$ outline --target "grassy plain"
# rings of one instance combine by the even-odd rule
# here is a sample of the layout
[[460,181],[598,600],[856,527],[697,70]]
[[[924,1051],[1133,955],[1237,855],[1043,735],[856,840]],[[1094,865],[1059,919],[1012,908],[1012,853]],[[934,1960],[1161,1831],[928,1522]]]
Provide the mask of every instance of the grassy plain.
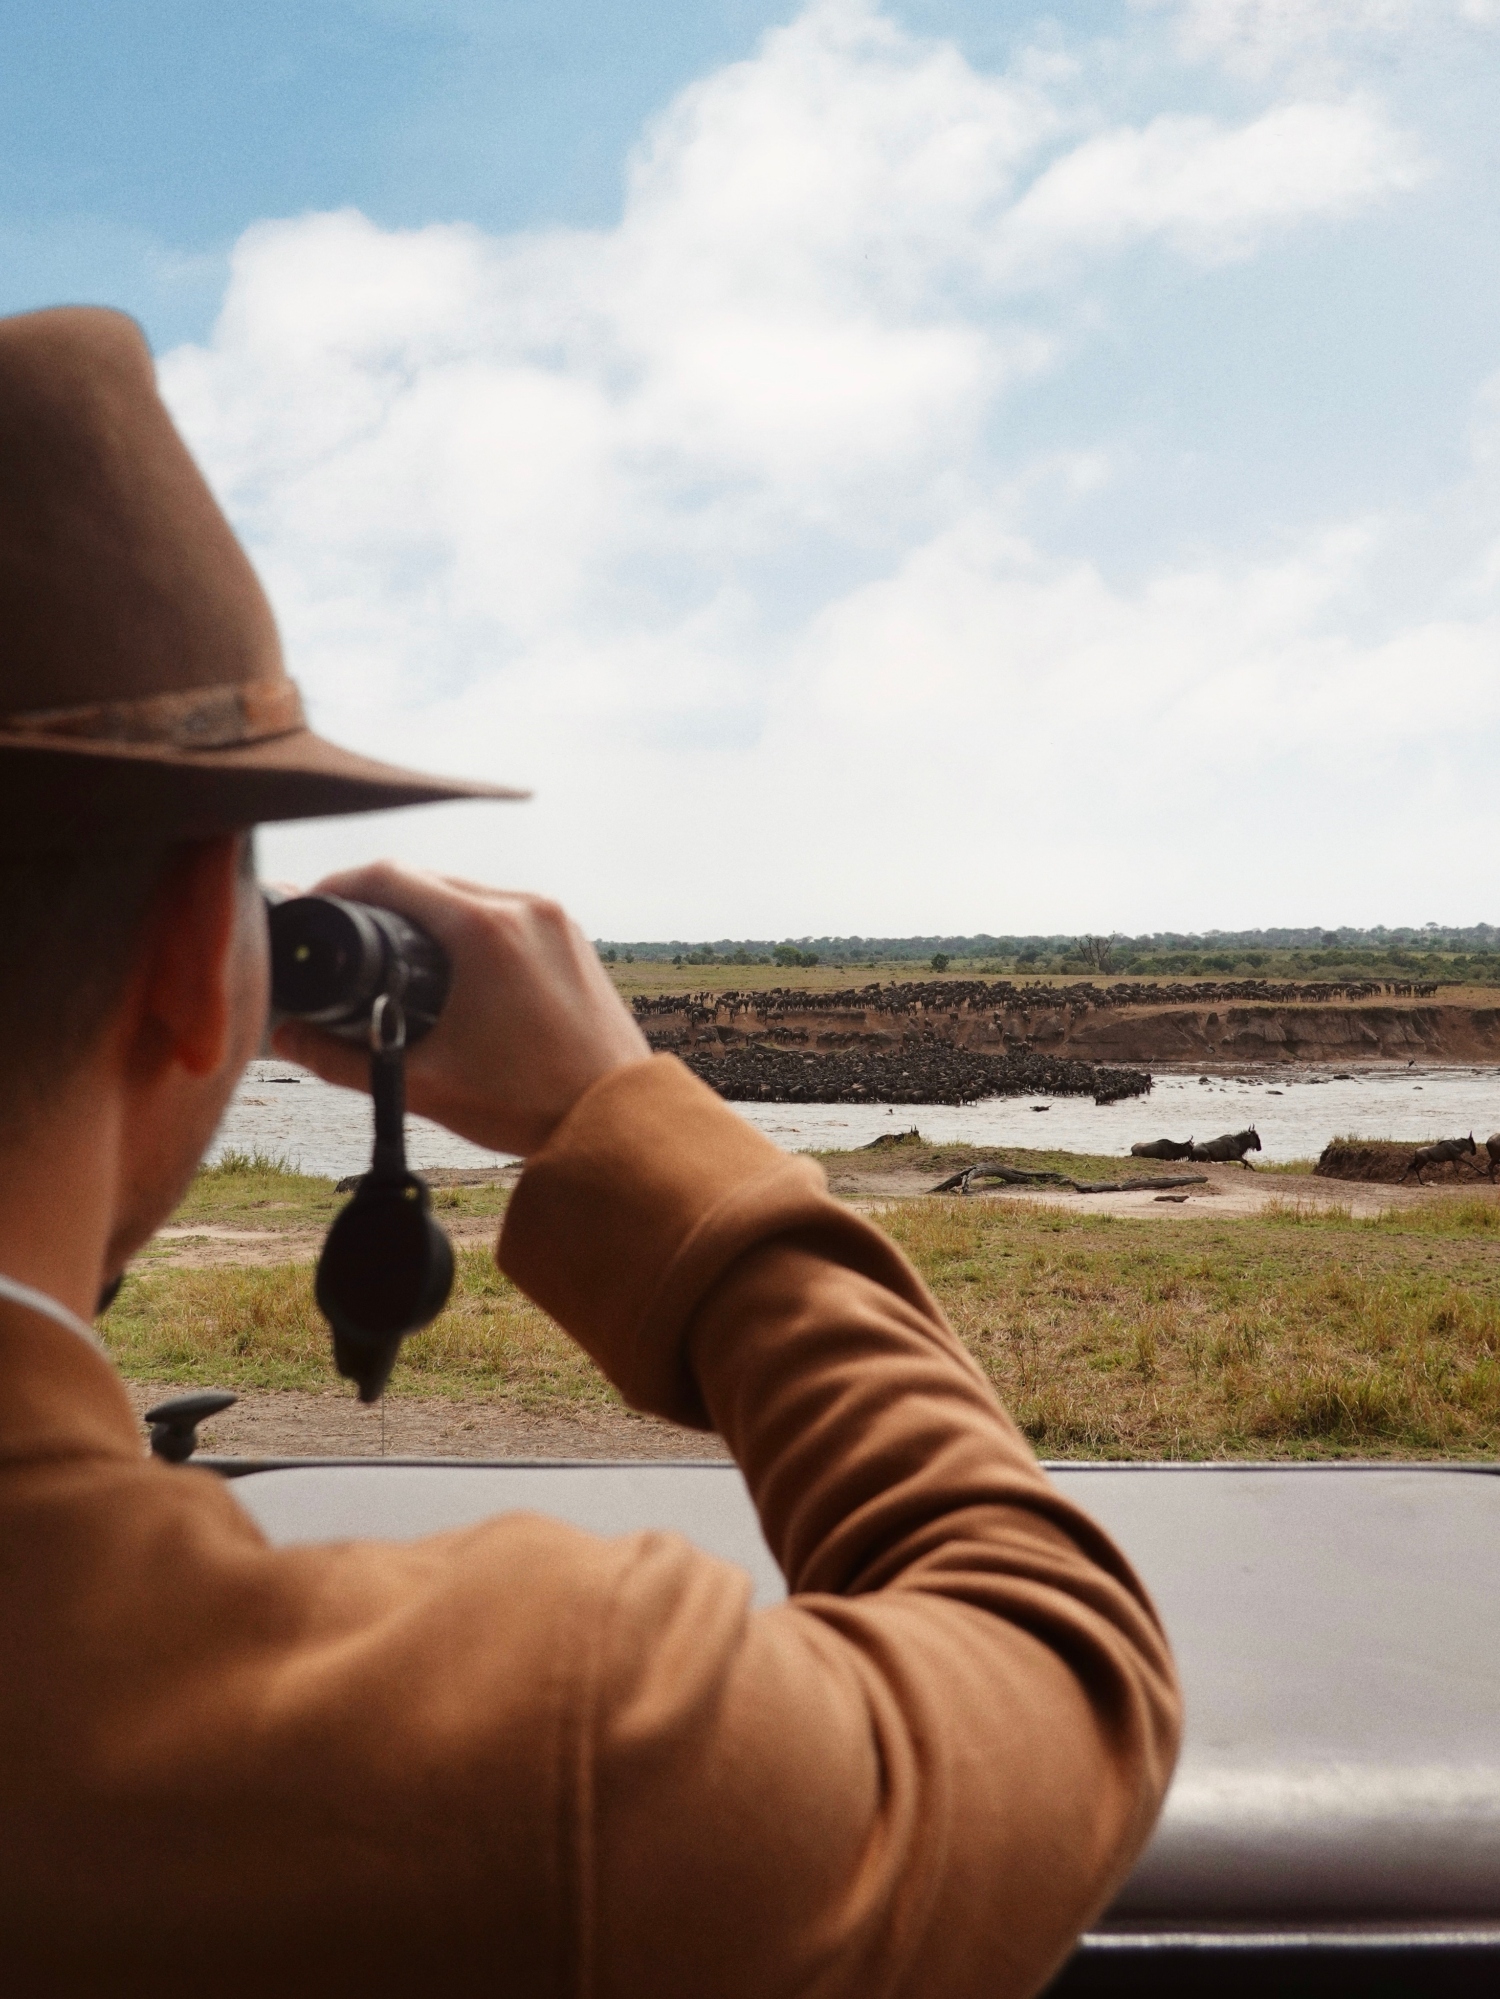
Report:
[[[1278,1203],[1260,1215],[1148,1222],[1020,1201],[916,1196],[884,1204],[879,1217],[931,1285],[964,1341],[1043,1455],[1065,1457],[1486,1456],[1500,1448],[1500,1204],[1491,1195],[1434,1197],[1372,1217]],[[312,1299],[312,1267],[305,1251],[285,1261],[179,1267],[143,1258],[102,1325],[106,1343],[127,1377],[157,1383],[319,1391],[330,1385],[325,1331]],[[454,1300],[438,1324],[408,1343],[391,1394],[491,1402],[542,1415],[583,1415],[616,1399],[584,1355],[497,1272],[486,1248],[461,1249]],[[323,1225],[339,1201],[330,1183],[251,1159],[199,1174],[177,1226],[278,1234]],[[454,1220],[497,1215],[506,1190],[492,1186],[440,1188],[435,1203]],[[1121,1171],[1122,1161],[1013,1149],[1005,1157],[1089,1178]],[[947,1173],[976,1155],[969,1148],[889,1148],[894,1163]]]
[[[1402,980],[1436,978],[1442,982],[1438,998],[1443,1004],[1493,1006],[1500,975],[1499,955],[1494,973],[1486,978],[1474,966],[1410,969],[1277,965],[1193,974],[1168,969],[1149,973],[1044,970],[998,962],[955,960],[940,974],[923,961],[847,961],[792,968],[762,963],[673,964],[670,960],[619,962],[605,966],[624,997],[783,989],[824,992],[867,986],[939,981],[951,983],[1006,979],[1017,985],[1061,987],[1088,982],[1097,986],[1214,983],[1227,978],[1303,982],[1369,977]],[[1385,995],[1382,1004],[1433,1004]]]
[[1150,1224],[1026,1204],[928,1199],[888,1207],[880,1219],[933,1285],[956,1329],[1042,1454],[1067,1457],[1477,1456],[1500,1446],[1500,1205],[1471,1196],[1358,1220],[1345,1211],[1282,1206],[1257,1217]]

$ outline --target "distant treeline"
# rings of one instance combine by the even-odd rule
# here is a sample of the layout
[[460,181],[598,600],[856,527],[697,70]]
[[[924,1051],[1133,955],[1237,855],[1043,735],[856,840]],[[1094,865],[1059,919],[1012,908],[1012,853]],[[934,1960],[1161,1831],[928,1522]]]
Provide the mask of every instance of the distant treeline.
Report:
[[1500,925],[1475,923],[1464,930],[1447,930],[1437,923],[1388,929],[1384,924],[1375,930],[1305,928],[1293,930],[1158,930],[1133,938],[1119,932],[1105,939],[1070,936],[995,937],[983,931],[970,938],[723,938],[628,944],[603,938],[598,946],[604,956],[639,964],[843,964],[931,964],[935,956],[967,962],[1022,964],[1071,958],[1093,970],[1122,969],[1131,958],[1231,958],[1235,965],[1250,962],[1245,954],[1357,952],[1390,958],[1393,954],[1459,954],[1466,957],[1500,951]]
[[846,970],[919,966],[934,971],[1009,977],[1080,973],[1135,978],[1424,978],[1448,984],[1500,986],[1500,926],[1476,923],[1461,931],[1424,924],[1399,928],[1320,930],[1160,930],[1139,936],[1060,936],[940,938],[716,938],[711,942],[598,940],[599,955],[610,964],[669,964],[673,966],[781,966],[787,970],[824,966]]

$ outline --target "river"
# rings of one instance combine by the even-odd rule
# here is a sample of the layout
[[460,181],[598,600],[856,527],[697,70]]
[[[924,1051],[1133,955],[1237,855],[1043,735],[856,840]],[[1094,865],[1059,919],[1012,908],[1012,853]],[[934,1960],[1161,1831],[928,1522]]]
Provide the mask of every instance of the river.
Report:
[[[1138,1140],[1164,1136],[1204,1140],[1254,1123],[1266,1162],[1314,1158],[1333,1135],[1420,1141],[1473,1131],[1479,1143],[1500,1127],[1500,1069],[1446,1067],[1228,1076],[1158,1074],[1150,1096],[1101,1107],[1082,1097],[997,1099],[966,1106],[740,1104],[737,1109],[785,1150],[853,1148],[885,1132],[915,1128],[930,1142],[1042,1147],[1120,1155]],[[215,1139],[211,1159],[230,1149],[279,1155],[304,1172],[342,1177],[362,1171],[370,1158],[370,1108],[364,1096],[327,1085],[291,1063],[266,1061],[252,1063]],[[503,1165],[506,1157],[472,1145],[419,1117],[408,1119],[408,1154],[417,1169]]]

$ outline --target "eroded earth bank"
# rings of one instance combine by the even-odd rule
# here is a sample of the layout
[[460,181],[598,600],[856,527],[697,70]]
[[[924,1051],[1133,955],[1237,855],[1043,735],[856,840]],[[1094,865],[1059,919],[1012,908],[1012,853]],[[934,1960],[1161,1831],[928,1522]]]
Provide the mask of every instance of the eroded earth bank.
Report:
[[1386,984],[1284,986],[1252,981],[1221,986],[1049,985],[935,980],[825,992],[711,993],[637,998],[634,1007],[653,1046],[676,1053],[725,1096],[741,1101],[949,1103],[1014,1093],[1087,1094],[1108,1102],[1146,1090],[1152,1065],[1240,1069],[1253,1066],[1373,1062],[1483,1062],[1500,1060],[1500,1006],[1438,1000],[1433,987]]

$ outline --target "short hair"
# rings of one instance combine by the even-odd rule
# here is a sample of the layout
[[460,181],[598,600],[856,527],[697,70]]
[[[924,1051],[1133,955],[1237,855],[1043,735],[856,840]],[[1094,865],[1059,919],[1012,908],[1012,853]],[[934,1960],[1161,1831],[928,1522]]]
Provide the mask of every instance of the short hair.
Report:
[[[0,1135],[9,1138],[26,1129],[53,1090],[75,1070],[102,1032],[128,981],[153,903],[175,849],[172,842],[99,850],[0,858]],[[246,841],[245,866],[253,873],[252,842]]]

